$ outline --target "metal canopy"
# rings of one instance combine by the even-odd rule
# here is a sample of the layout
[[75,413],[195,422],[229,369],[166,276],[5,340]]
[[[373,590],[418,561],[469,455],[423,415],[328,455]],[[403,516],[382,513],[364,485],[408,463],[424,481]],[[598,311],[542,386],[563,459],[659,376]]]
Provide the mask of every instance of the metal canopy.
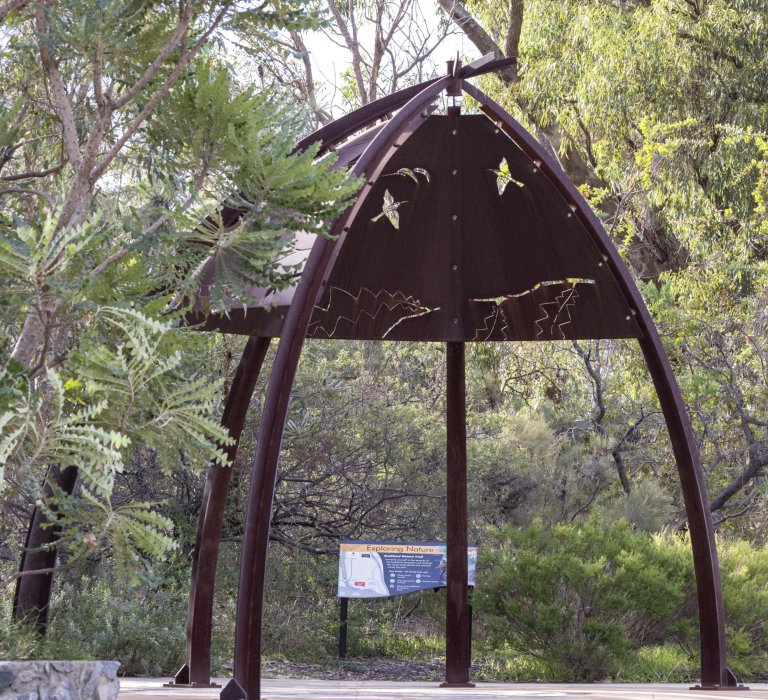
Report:
[[[426,117],[399,146],[372,187],[350,229],[308,326],[307,338],[428,341],[521,341],[643,337],[634,314],[591,236],[561,194],[528,156],[488,116],[454,115]],[[255,304],[224,316],[210,316],[204,328],[252,335],[279,336],[295,287],[274,294],[254,289]],[[374,136],[376,128],[339,150],[342,164],[349,165]],[[302,233],[297,240],[289,263],[304,262],[309,252],[308,236]]]
[[[435,341],[540,340],[641,336],[629,307],[590,236],[546,177],[494,123],[483,115],[429,116],[388,161],[352,226],[308,327],[308,336],[319,338],[381,339]],[[391,199],[397,205],[398,227],[381,211]]]

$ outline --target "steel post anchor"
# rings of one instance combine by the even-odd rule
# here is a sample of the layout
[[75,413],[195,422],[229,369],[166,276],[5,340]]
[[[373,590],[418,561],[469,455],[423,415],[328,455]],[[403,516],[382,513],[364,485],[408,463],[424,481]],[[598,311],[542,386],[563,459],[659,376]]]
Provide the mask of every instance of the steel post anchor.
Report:
[[246,692],[234,677],[224,688],[220,694],[220,700],[248,700],[248,696]]
[[714,692],[721,691],[747,691],[751,689],[747,686],[743,685],[739,683],[737,678],[733,672],[728,668],[726,668],[726,684],[721,685],[717,684],[698,684],[689,688],[689,690]]

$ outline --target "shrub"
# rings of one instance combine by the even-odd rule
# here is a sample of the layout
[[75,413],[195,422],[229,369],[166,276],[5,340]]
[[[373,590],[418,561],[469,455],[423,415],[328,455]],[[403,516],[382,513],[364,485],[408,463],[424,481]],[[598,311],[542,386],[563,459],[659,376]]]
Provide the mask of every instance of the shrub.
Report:
[[59,588],[52,603],[51,623],[48,634],[48,643],[71,646],[78,649],[91,658],[114,659],[121,661],[120,675],[141,675],[148,676],[173,675],[183,663],[185,646],[186,607],[187,589],[176,586],[152,588],[144,586],[110,585],[104,581],[83,577],[80,581],[66,583]]
[[728,664],[739,678],[764,680],[768,666],[768,550],[756,547],[746,541],[720,541],[719,552],[726,616],[726,635],[728,646]]
[[602,528],[596,519],[584,523],[561,525],[546,530],[539,521],[526,529],[505,528],[494,531],[495,548],[486,548],[479,566],[482,570],[475,596],[475,607],[485,616],[491,639],[498,647],[507,644],[513,651],[542,659],[554,677],[572,680],[594,680],[614,675],[622,658],[646,645],[654,645],[677,636],[690,634],[689,620],[680,620],[678,614],[693,590],[692,564],[675,549],[659,545],[664,540],[637,533],[624,520]]

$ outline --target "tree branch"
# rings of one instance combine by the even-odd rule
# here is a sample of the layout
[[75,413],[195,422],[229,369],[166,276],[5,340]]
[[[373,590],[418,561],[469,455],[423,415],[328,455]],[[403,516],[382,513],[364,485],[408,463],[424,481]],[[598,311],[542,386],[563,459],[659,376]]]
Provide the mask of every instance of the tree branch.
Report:
[[763,471],[768,464],[768,453],[764,453],[760,456],[751,456],[747,464],[738,475],[710,501],[710,508],[711,512],[715,512],[721,509],[727,502],[731,498],[744,488],[748,483]]
[[138,115],[130,122],[121,136],[107,153],[102,160],[91,172],[91,181],[95,182],[104,172],[113,160],[146,119],[153,111],[174,85],[189,62],[200,50],[221,23],[229,9],[228,5],[218,14],[211,25],[200,37],[191,48],[183,53],[173,71],[147,102]]
[[437,0],[440,6],[465,34],[480,51],[484,55],[490,53],[494,53],[499,56],[503,55],[501,49],[485,30],[470,14],[464,6],[457,0]]
[[0,195],[9,194],[30,195],[28,194],[34,195],[42,199],[53,209],[55,208],[55,202],[48,194],[40,190],[31,188],[9,188],[0,190]]
[[[604,400],[603,391],[602,378],[599,372],[592,363],[591,346],[583,347],[575,340],[571,343],[582,360],[592,383],[593,411],[592,421],[600,433],[605,432],[602,422],[606,413],[606,408]],[[596,340],[595,344],[596,354],[599,354],[599,346]]]
[[[471,15],[463,4],[457,0],[438,0],[438,4],[449,17],[478,49],[482,55],[493,53],[500,57],[504,54],[500,47],[478,22]],[[509,84],[515,84],[519,79],[516,65],[501,70],[497,73],[501,79]]]
[[[89,278],[93,280],[100,276],[107,268],[124,257],[134,249],[133,246],[124,246],[100,262],[89,274]],[[206,177],[211,172],[207,162],[204,167],[195,179],[192,192],[178,210],[182,212],[186,211],[196,199],[196,192],[201,189]],[[133,245],[135,245],[142,242],[149,235],[155,232],[170,219],[170,214],[166,213],[157,218],[148,228],[143,231]]]
[[505,40],[505,53],[508,58],[517,58],[519,55],[519,41],[520,41],[524,9],[523,0],[510,0],[509,5],[509,23]]
[[2,22],[8,14],[14,11],[22,9],[28,4],[28,0],[11,0],[0,7],[0,22]]
[[49,39],[49,27],[46,16],[50,2],[40,2],[36,9],[36,27],[38,34],[38,49],[42,64],[49,81],[54,108],[62,125],[64,144],[68,159],[75,170],[79,170],[81,162],[81,157],[74,113],[62,79],[55,62],[52,57],[48,43]]
[[357,40],[354,13],[351,0],[350,1],[350,22],[353,34],[350,33],[350,30],[343,17],[335,0],[326,0],[328,6],[332,13],[337,26],[352,56],[352,66],[356,84],[362,105],[368,104],[368,95],[362,75],[362,58],[360,52],[360,47]]
[[194,16],[195,4],[190,2],[184,6],[178,25],[167,42],[160,50],[155,58],[145,70],[141,77],[126,91],[113,101],[116,110],[121,109],[137,96],[152,80],[160,67],[172,53],[186,33]]
[[317,547],[292,538],[290,538],[271,529],[269,536],[270,540],[280,542],[287,545],[304,550],[313,554],[338,554],[338,547]]
[[14,175],[0,177],[0,181],[9,182],[31,179],[42,178],[61,171],[66,164],[66,160],[57,165],[45,170],[39,171],[30,171]]

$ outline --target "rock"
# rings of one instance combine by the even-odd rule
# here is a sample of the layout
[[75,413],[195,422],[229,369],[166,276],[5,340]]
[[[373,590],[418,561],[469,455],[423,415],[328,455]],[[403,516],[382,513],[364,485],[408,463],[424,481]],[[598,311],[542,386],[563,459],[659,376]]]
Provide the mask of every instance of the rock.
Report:
[[14,673],[9,670],[0,670],[0,690],[10,687],[15,677]]
[[116,700],[119,689],[119,681],[116,677],[120,662],[112,661],[60,661],[0,661],[0,700],[72,700]]

